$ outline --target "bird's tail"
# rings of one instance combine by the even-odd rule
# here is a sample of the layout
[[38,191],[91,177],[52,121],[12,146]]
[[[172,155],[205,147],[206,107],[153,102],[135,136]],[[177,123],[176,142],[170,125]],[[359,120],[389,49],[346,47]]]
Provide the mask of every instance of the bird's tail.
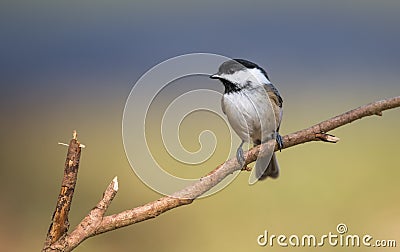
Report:
[[[267,155],[266,157],[261,157],[257,159],[255,167],[256,171],[256,176],[259,180],[263,180],[269,177],[276,179],[279,175],[279,166],[276,158],[275,153],[274,153],[271,158]],[[268,167],[265,169],[266,165]]]

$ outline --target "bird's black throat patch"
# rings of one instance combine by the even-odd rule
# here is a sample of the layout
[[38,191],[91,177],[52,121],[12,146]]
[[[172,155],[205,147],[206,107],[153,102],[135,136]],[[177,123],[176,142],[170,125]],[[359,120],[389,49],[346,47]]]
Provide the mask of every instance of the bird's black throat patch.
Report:
[[243,87],[239,87],[239,86],[227,80],[220,78],[222,79],[219,79],[223,84],[225,88],[225,89],[224,93],[227,94],[237,92],[239,92],[250,87],[251,85],[252,84],[248,81]]
[[242,90],[243,89],[239,87],[235,84],[229,81],[224,79],[220,79],[220,80],[223,84],[225,88],[225,89],[224,93],[226,94],[236,92],[238,92]]

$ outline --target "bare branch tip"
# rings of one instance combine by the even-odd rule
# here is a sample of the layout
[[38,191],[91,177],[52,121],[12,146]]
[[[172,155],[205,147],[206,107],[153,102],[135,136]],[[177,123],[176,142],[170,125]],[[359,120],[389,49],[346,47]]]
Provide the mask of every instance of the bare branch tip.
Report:
[[335,143],[341,140],[340,139],[339,137],[332,136],[334,135],[330,135],[327,137],[327,141],[334,143]]
[[340,139],[340,138],[330,134],[322,133],[318,133],[316,134],[316,138],[317,138],[325,142],[333,143],[337,143]]
[[73,130],[73,139],[77,140],[77,131],[75,130]]
[[114,191],[118,191],[119,188],[118,179],[116,175],[113,180],[113,189]]
[[69,145],[65,143],[60,142],[56,143],[59,145],[66,146],[68,147]]

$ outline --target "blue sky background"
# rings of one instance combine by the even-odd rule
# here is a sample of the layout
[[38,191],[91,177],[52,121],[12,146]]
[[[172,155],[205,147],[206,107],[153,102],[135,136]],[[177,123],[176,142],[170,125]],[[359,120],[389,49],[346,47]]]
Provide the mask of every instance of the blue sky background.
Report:
[[[284,134],[303,128],[334,115],[369,102],[400,94],[400,1],[377,1],[207,1],[93,1],[17,1],[0,2],[0,110],[2,115],[1,184],[0,196],[5,203],[0,205],[0,215],[7,216],[0,228],[0,248],[19,251],[39,250],[45,237],[59,188],[66,149],[55,144],[59,141],[67,142],[73,129],[78,129],[82,142],[89,147],[84,150],[78,184],[70,219],[72,228],[96,203],[107,184],[116,175],[120,177],[121,190],[109,212],[116,212],[154,200],[160,197],[140,182],[131,171],[122,146],[121,123],[124,104],[133,85],[148,69],[169,58],[188,53],[203,52],[249,59],[264,67],[284,98],[285,112],[281,130]],[[186,251],[189,245],[193,251],[226,251],[260,250],[254,239],[268,227],[278,233],[333,232],[337,223],[345,221],[355,233],[369,232],[381,238],[392,238],[398,231],[400,220],[397,213],[400,206],[394,199],[398,190],[398,146],[395,132],[399,127],[399,111],[389,111],[384,117],[366,119],[333,132],[342,139],[340,145],[310,144],[284,151],[278,155],[283,173],[279,180],[252,187],[247,186],[247,175],[240,175],[237,181],[221,192],[187,207],[175,210],[157,219],[85,241],[76,251],[95,251],[126,250],[134,247],[146,251]],[[197,88],[200,84],[194,81],[187,84]],[[223,159],[209,165],[211,169]],[[146,240],[152,236],[157,242]],[[177,228],[171,233],[171,225]]]

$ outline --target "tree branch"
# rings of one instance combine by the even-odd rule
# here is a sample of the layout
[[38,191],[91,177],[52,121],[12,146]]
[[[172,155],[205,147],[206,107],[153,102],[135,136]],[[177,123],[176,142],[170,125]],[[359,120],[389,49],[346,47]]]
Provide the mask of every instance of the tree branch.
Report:
[[69,226],[68,215],[72,201],[73,196],[77,179],[81,150],[80,144],[77,140],[77,134],[75,130],[73,133],[73,137],[70,142],[68,149],[67,156],[64,168],[64,174],[61,187],[56,206],[49,229],[47,235],[44,248],[48,247],[53,243],[60,239],[60,237],[67,233]]
[[[114,186],[118,184],[115,178],[106,190],[101,200],[97,205],[81,222],[71,233],[63,236],[44,251],[70,251],[87,238],[146,220],[153,218],[167,211],[180,206],[189,204],[195,199],[211,189],[227,176],[242,169],[235,157],[220,165],[215,169],[195,183],[175,193],[171,196],[166,196],[147,204],[112,215],[104,216],[106,210],[117,192]],[[283,138],[283,149],[311,141],[317,141],[336,142],[340,139],[325,133],[327,132],[367,116],[376,115],[382,116],[382,111],[398,107],[400,107],[400,96],[371,103],[352,110],[319,123],[310,127],[285,136]],[[267,148],[267,145],[275,146],[275,141],[271,141],[255,147],[245,153],[246,159],[245,163],[246,165],[256,160],[259,153],[263,156],[263,150]]]
[[92,236],[96,235],[96,232],[104,216],[106,211],[117,193],[118,189],[118,181],[116,176],[109,185],[103,194],[102,199],[98,203],[82,221],[78,225],[70,234],[65,236],[57,242],[50,247],[44,249],[44,251],[71,251],[77,246],[85,239]]

